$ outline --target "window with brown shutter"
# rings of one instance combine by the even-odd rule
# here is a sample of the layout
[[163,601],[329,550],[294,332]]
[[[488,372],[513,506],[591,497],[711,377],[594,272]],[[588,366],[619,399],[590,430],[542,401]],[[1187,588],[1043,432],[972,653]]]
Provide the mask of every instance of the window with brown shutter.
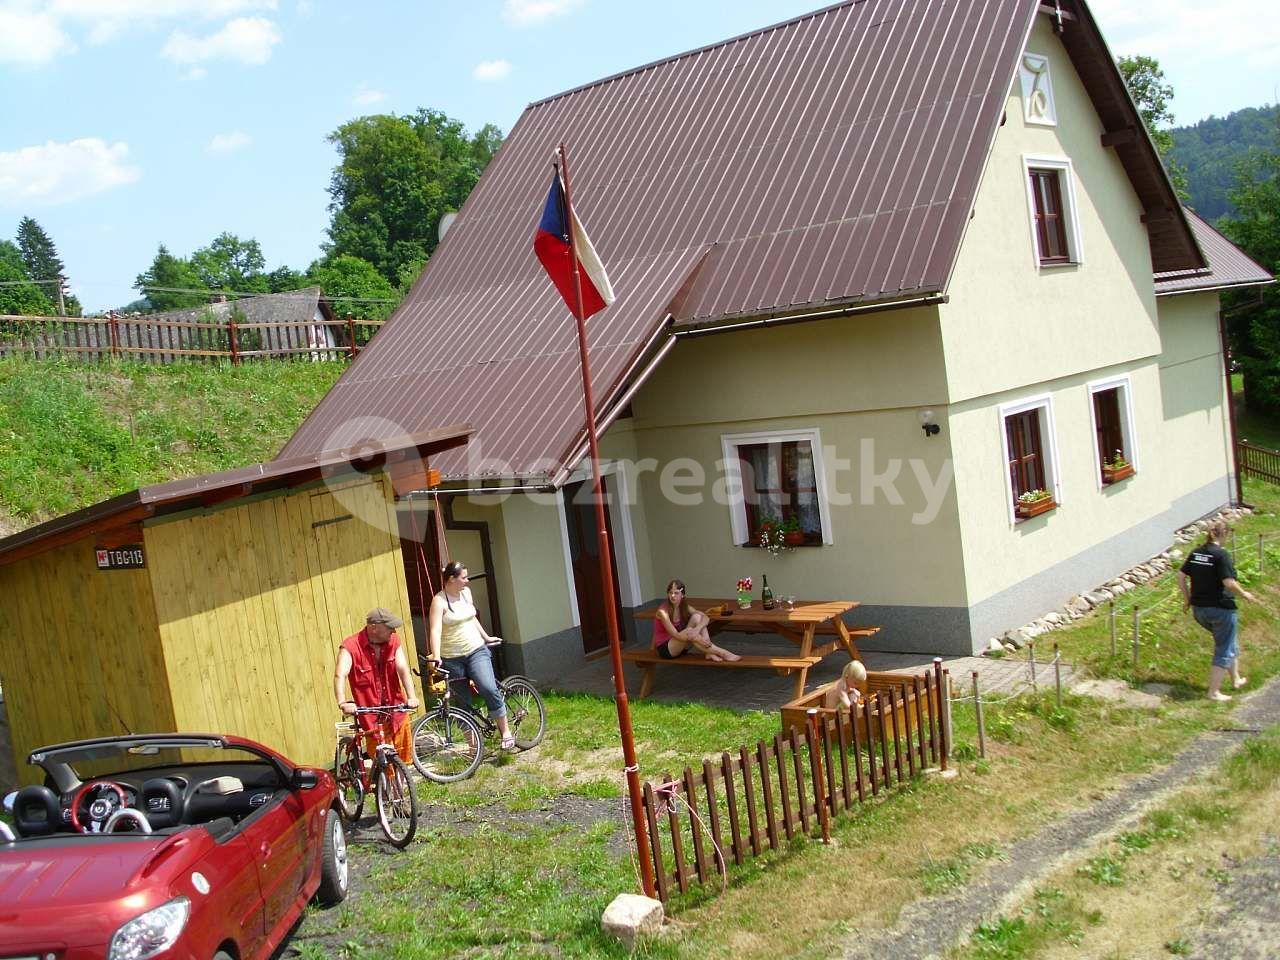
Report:
[[1113,459],[1118,453],[1127,459],[1130,454],[1124,448],[1123,432],[1121,422],[1120,391],[1118,387],[1094,392],[1093,397],[1098,449],[1100,462],[1105,463]]
[[1058,264],[1072,262],[1067,240],[1066,216],[1062,199],[1061,171],[1054,169],[1031,168],[1029,172],[1034,209],[1039,260],[1041,264]]
[[1039,411],[1032,410],[1008,416],[1005,420],[1009,457],[1009,472],[1014,501],[1023,494],[1037,489],[1046,489],[1046,480]]

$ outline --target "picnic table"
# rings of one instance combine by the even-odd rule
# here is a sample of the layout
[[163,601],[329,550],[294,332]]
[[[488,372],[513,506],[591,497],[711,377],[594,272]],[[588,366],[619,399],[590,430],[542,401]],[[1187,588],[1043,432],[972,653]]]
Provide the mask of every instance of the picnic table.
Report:
[[[739,661],[714,661],[704,658],[695,649],[674,660],[662,659],[650,645],[623,651],[623,658],[641,665],[643,676],[639,697],[646,697],[652,690],[656,668],[660,665],[696,666],[727,668],[770,668],[783,675],[795,675],[795,698],[803,696],[809,669],[837,650],[844,649],[851,659],[861,659],[855,638],[873,636],[880,627],[848,628],[841,615],[859,607],[859,602],[848,600],[798,600],[789,608],[781,603],[766,611],[758,600],[753,600],[749,608],[740,608],[735,599],[691,598],[687,602],[709,616],[708,633],[713,636],[724,631],[773,634],[782,637],[799,647],[795,653],[778,656],[744,655]],[[656,608],[637,611],[634,615],[638,621],[652,621],[656,616]]]

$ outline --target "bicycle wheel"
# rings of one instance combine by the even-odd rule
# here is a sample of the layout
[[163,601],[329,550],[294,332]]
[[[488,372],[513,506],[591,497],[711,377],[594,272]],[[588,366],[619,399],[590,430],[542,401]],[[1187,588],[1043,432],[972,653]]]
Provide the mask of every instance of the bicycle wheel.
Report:
[[440,707],[417,720],[412,729],[414,766],[425,778],[438,783],[450,783],[469,777],[479,766],[483,753],[483,736],[477,723],[467,712],[451,707]]
[[546,715],[543,700],[531,681],[521,676],[512,676],[505,679],[501,685],[507,707],[508,721],[517,749],[527,750],[541,742],[546,730]]
[[416,831],[417,805],[407,768],[399,757],[387,754],[375,784],[375,796],[379,822],[388,841],[397,848],[404,848],[412,839]]
[[343,737],[336,747],[333,772],[337,787],[337,805],[343,820],[353,825],[361,815],[365,795],[358,765],[360,761],[358,754],[349,752],[349,746],[352,741],[352,737]]

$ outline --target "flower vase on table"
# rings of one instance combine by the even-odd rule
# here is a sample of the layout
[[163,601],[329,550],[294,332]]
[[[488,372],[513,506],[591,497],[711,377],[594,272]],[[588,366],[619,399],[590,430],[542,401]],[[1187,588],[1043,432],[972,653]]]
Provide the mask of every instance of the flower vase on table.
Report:
[[740,609],[749,609],[751,605],[752,595],[752,580],[749,576],[745,578],[740,578],[737,583],[737,602]]

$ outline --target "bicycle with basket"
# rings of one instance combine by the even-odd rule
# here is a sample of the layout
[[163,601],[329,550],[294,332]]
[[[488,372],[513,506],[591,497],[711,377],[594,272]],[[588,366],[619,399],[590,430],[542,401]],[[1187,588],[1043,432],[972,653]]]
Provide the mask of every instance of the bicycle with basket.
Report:
[[[372,730],[360,730],[356,720],[337,722],[338,742],[335,750],[334,775],[338,788],[338,807],[344,821],[351,825],[359,820],[366,795],[374,793],[378,820],[386,839],[396,848],[405,848],[416,833],[417,803],[408,769],[396,752],[392,728],[392,714],[412,712],[413,708],[400,704],[355,708],[355,714],[377,715],[378,722]],[[366,739],[373,740],[374,747],[371,756],[365,747]]]
[[[484,760],[484,740],[497,734],[497,723],[475,706],[455,702],[453,684],[470,683],[474,703],[477,690],[468,678],[451,676],[439,661],[420,654],[419,661],[427,692],[439,698],[439,704],[414,723],[412,729],[414,767],[426,778],[437,783],[455,782],[470,777]],[[546,710],[540,694],[530,679],[519,675],[511,675],[498,682],[506,703],[508,724],[518,750],[528,750],[540,743],[546,731]]]

